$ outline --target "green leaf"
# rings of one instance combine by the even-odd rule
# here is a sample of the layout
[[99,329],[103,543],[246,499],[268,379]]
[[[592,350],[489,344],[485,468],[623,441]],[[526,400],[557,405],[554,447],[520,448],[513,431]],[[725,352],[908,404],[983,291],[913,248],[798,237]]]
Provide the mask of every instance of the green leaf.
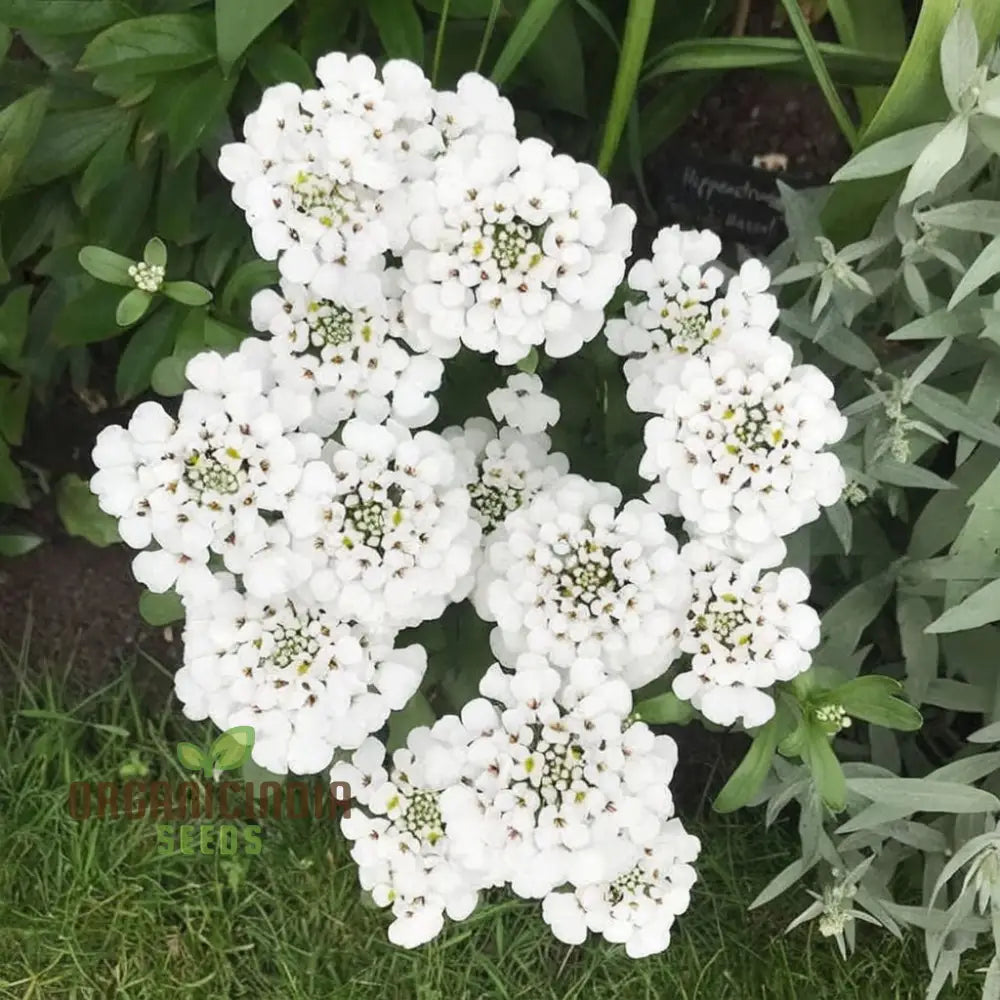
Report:
[[98,246],[85,246],[79,252],[78,259],[82,268],[94,277],[101,281],[118,286],[135,287],[135,281],[129,273],[129,268],[135,264],[134,260]]
[[848,778],[847,788],[883,806],[905,808],[908,814],[924,811],[956,814],[1000,811],[1000,799],[988,792],[977,788],[967,787],[948,781],[911,778]]
[[159,310],[148,320],[131,333],[128,343],[119,360],[116,375],[116,392],[121,403],[127,402],[149,388],[153,372],[158,362],[169,355],[173,347],[176,334],[181,321],[182,313],[176,306],[169,306]]
[[27,553],[38,547],[44,541],[41,537],[28,533],[9,533],[0,535],[0,557],[13,558]]
[[197,283],[189,281],[177,281],[175,282],[166,282],[162,287],[163,294],[169,298],[182,304],[193,307],[204,306],[211,302],[213,297],[210,291]]
[[169,397],[181,395],[189,386],[185,375],[187,359],[176,357],[172,355],[161,359],[156,363],[150,377],[151,388],[159,395]]
[[[811,75],[811,70],[797,40],[781,38],[753,38],[732,37],[684,40],[670,45],[649,63],[644,82],[662,75],[688,71],[721,70],[760,67],[783,67]],[[844,83],[885,83],[891,80],[899,64],[896,59],[853,50],[840,45],[819,43],[817,47],[833,78]]]
[[121,294],[116,288],[99,283],[73,299],[60,309],[54,321],[52,335],[55,342],[64,346],[74,346],[92,343],[119,336],[123,329],[115,322],[115,313]]
[[152,294],[139,288],[135,288],[124,296],[119,302],[115,316],[117,324],[121,327],[128,327],[138,322],[146,313],[153,300]]
[[932,193],[946,174],[960,162],[965,152],[968,140],[968,119],[959,116],[947,122],[920,154],[910,170],[900,197],[900,205],[908,204],[924,194]]
[[824,508],[825,516],[833,529],[844,550],[845,554],[850,554],[853,543],[853,514],[849,505],[843,499],[834,504]]
[[111,69],[122,70],[128,69],[138,73],[151,74],[188,67],[209,61],[215,54],[211,17],[186,13],[173,13],[148,16],[118,22],[101,33],[88,44],[76,69],[94,72]]
[[912,165],[930,142],[943,128],[945,122],[936,122],[914,128],[886,138],[864,149],[855,155],[832,176],[832,183],[894,174]]
[[851,147],[855,146],[857,139],[856,129],[835,86],[798,0],[782,0],[789,21],[798,39],[818,85],[841,131]]
[[821,643],[813,653],[814,662],[837,665],[842,661],[848,659],[857,647],[862,633],[878,614],[891,594],[894,584],[894,571],[887,570],[851,589],[825,612],[821,620]]
[[1000,235],[987,245],[968,268],[955,290],[948,304],[949,309],[954,307],[971,293],[977,290],[985,283],[1000,273]]
[[26,94],[0,111],[0,198],[4,198],[12,186],[22,165],[39,135],[52,92],[47,88],[39,88]]
[[[988,423],[994,421],[1000,411],[1000,357],[993,356],[987,359],[979,373],[968,399],[969,410],[979,419]],[[977,440],[963,434],[959,440],[956,455],[956,465],[960,465],[967,461],[977,446]]]
[[802,746],[802,757],[812,776],[825,805],[834,812],[843,811],[846,801],[846,780],[840,764],[835,755],[825,730],[817,724],[812,724],[805,727],[804,739]]
[[200,748],[191,742],[180,742],[177,747],[177,756],[179,761],[184,768],[191,771],[203,771],[207,777],[211,777],[211,758]]
[[278,283],[280,275],[276,263],[262,260],[252,260],[240,266],[232,275],[222,292],[221,303],[222,312],[231,317],[243,317],[249,314],[249,306],[250,300],[256,292]]
[[248,65],[252,75],[260,87],[265,88],[285,82],[294,82],[304,89],[312,89],[316,87],[316,80],[313,72],[306,60],[294,48],[279,42],[268,42],[255,45],[248,54]]
[[87,209],[95,196],[107,188],[118,178],[126,164],[127,151],[134,132],[134,116],[129,116],[128,124],[114,132],[101,146],[90,160],[75,189],[75,197],[81,208]]
[[240,345],[247,336],[246,332],[206,316],[204,323],[204,341],[206,346],[222,354],[228,354],[238,349]]
[[920,222],[935,227],[941,227],[1000,236],[1000,202],[981,200],[967,200],[920,212],[917,217]]
[[239,726],[224,731],[213,743],[211,749],[214,769],[225,771],[239,769],[246,761],[250,759],[255,739],[255,732],[252,726]]
[[215,7],[216,38],[219,61],[227,74],[236,61],[280,14],[291,5],[291,0],[216,0]]
[[32,293],[31,285],[25,285],[10,291],[0,308],[0,362],[15,370],[19,367],[23,345],[27,334]]
[[154,237],[146,243],[143,253],[144,262],[149,265],[163,267],[165,268],[167,263],[167,250],[165,245],[162,240],[157,237]]
[[436,720],[436,715],[422,692],[417,691],[402,710],[392,713],[389,720],[389,733],[386,748],[390,752],[405,746],[408,735],[414,729],[421,726],[432,726]]
[[656,5],[655,0],[629,0],[629,4],[623,39],[613,91],[603,132],[598,160],[598,169],[603,174],[607,174],[613,162],[635,98]]
[[755,734],[749,750],[714,801],[713,808],[716,812],[725,813],[734,811],[748,803],[762,785],[768,775],[781,734],[777,715]]
[[162,627],[184,619],[185,615],[183,605],[179,596],[172,589],[162,593],[154,593],[145,589],[139,599],[139,612],[144,621],[155,627]]
[[943,426],[995,446],[1000,446],[1000,426],[980,419],[966,404],[949,394],[929,386],[921,385],[914,390],[912,397],[912,404],[930,418]]
[[906,665],[906,675],[905,690],[908,698],[916,705],[922,704],[929,686],[937,676],[940,653],[937,637],[925,631],[934,617],[927,599],[918,596],[899,594],[897,598],[896,616],[899,627],[900,641]]
[[530,50],[552,16],[562,0],[530,0],[527,8],[516,24],[498,58],[490,75],[492,80],[498,85],[505,83]]
[[694,713],[690,704],[680,699],[671,692],[666,692],[658,696],[642,701],[635,706],[633,711],[644,722],[656,724],[685,724],[693,718]]
[[22,444],[28,406],[30,398],[30,380],[26,377],[19,378],[0,378],[0,434],[10,445],[17,446]]
[[380,41],[388,57],[409,59],[421,66],[424,58],[424,35],[419,15],[412,0],[368,0],[367,10],[378,31]]
[[994,580],[973,593],[955,607],[950,608],[929,625],[927,630],[932,633],[939,633],[969,630],[995,621],[1000,620],[1000,580]]
[[42,124],[38,137],[21,167],[17,180],[19,188],[39,186],[77,171],[87,163],[113,134],[129,126],[132,116],[126,111],[114,105],[83,110],[56,111],[47,115]]
[[56,489],[56,504],[58,513],[65,529],[71,535],[83,538],[99,547],[106,547],[120,542],[116,519],[105,513],[99,507],[97,498],[91,491],[88,483],[75,474],[67,474],[59,483]]
[[959,111],[961,98],[975,75],[979,60],[979,44],[975,22],[968,8],[960,6],[946,28],[940,45],[940,59],[942,83],[947,97],[953,109]]
[[0,23],[12,28],[52,35],[72,35],[96,31],[127,16],[128,8],[121,0],[0,0]]
[[488,18],[495,0],[416,0],[422,8],[436,14],[441,14],[446,4],[448,4],[448,17],[477,20]]
[[170,147],[171,165],[175,167],[195,151],[215,124],[224,118],[229,101],[237,81],[236,76],[225,79],[217,66],[212,66],[196,77],[171,89],[169,93],[169,109],[166,114],[165,125]]
[[922,467],[889,459],[885,459],[866,469],[867,474],[879,481],[898,486],[939,490],[951,490],[955,488],[950,482]]
[[28,495],[23,480],[20,469],[10,456],[9,447],[5,441],[0,440],[0,504],[7,503],[26,509],[30,506]]

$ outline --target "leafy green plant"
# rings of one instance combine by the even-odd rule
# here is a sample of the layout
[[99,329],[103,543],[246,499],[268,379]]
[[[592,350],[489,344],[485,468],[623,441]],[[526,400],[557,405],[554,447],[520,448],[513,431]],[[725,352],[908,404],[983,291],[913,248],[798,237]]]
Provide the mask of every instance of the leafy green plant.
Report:
[[207,751],[190,742],[180,742],[177,747],[177,757],[183,767],[189,770],[196,771],[200,770],[206,780],[211,780],[215,773],[240,769],[250,758],[255,740],[255,730],[249,726],[238,726],[225,731],[216,738]]

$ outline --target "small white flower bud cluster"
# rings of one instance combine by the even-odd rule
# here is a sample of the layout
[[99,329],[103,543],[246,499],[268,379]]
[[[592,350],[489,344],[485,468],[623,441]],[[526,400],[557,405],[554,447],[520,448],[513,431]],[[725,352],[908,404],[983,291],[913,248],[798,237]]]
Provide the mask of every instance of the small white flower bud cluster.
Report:
[[152,294],[158,292],[163,284],[165,276],[165,268],[160,265],[146,263],[141,261],[131,265],[128,269],[128,273],[139,289]]

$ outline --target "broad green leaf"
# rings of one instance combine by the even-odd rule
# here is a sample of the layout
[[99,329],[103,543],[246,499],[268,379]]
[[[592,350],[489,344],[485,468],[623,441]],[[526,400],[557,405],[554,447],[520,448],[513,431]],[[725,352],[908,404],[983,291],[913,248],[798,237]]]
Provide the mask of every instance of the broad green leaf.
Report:
[[26,510],[30,505],[29,499],[20,469],[10,455],[9,448],[6,442],[0,439],[0,504],[9,503]]
[[14,370],[18,369],[24,342],[27,335],[32,293],[32,286],[24,285],[11,291],[0,306],[0,362]]
[[148,624],[158,627],[165,626],[177,621],[183,620],[185,612],[180,598],[174,590],[169,590],[164,593],[154,593],[145,589],[139,599],[139,610],[142,617]]
[[960,6],[944,32],[940,49],[940,57],[942,84],[953,110],[960,111],[961,98],[975,75],[979,60],[979,44],[975,22],[968,8]]
[[167,250],[165,244],[158,237],[154,237],[146,243],[143,253],[144,262],[153,266],[166,267],[167,261]]
[[105,513],[99,508],[97,498],[91,491],[88,483],[75,474],[67,474],[59,483],[56,489],[56,505],[63,526],[70,535],[84,538],[96,546],[105,547],[121,542],[116,519]]
[[262,260],[252,260],[240,266],[232,275],[223,290],[220,299],[222,312],[229,317],[244,317],[249,314],[249,303],[254,294],[264,288],[277,284],[280,276],[276,263]]
[[976,301],[963,304],[954,310],[940,309],[907,323],[888,336],[888,340],[919,340],[961,336],[980,332],[983,328],[983,321],[981,303],[985,300],[977,299]]
[[120,301],[116,310],[115,318],[118,325],[125,328],[137,323],[147,312],[153,300],[152,294],[139,288],[135,288],[124,296]]
[[77,171],[91,159],[110,137],[123,128],[127,128],[132,120],[128,111],[113,105],[82,110],[54,111],[47,115],[43,122],[37,138],[21,167],[16,181],[19,188],[39,186]]
[[[968,399],[969,410],[979,419],[988,422],[993,422],[1000,413],[1000,357],[990,357],[983,365]],[[956,455],[956,464],[960,465],[967,461],[978,443],[975,439],[963,434],[959,440]]]
[[184,768],[191,771],[202,771],[206,777],[212,777],[211,760],[203,750],[191,742],[180,742],[177,747],[177,756],[179,761]]
[[655,724],[685,724],[693,718],[694,713],[690,704],[680,699],[671,692],[666,692],[658,696],[640,702],[635,706],[634,711],[642,721]]
[[814,662],[836,665],[841,661],[849,658],[857,647],[863,631],[879,613],[894,588],[894,570],[887,570],[851,589],[825,612],[821,620],[821,644],[813,653]]
[[748,751],[714,801],[713,808],[716,812],[723,813],[731,812],[745,805],[756,793],[764,782],[770,770],[777,746],[782,735],[779,725],[779,719],[777,715],[756,733]]
[[181,395],[189,386],[185,373],[188,359],[171,356],[160,359],[155,366],[150,377],[151,388],[159,395],[169,397]]
[[972,784],[991,776],[1000,768],[1000,750],[961,757],[935,769],[927,777],[932,780],[956,782],[960,784]]
[[908,174],[900,200],[900,205],[906,205],[922,195],[932,193],[945,175],[960,162],[965,152],[968,139],[968,120],[963,117],[957,117],[947,122],[943,127],[921,152]]
[[995,446],[1000,446],[1000,426],[980,419],[969,407],[954,396],[924,384],[913,391],[912,404],[930,418],[943,426]]
[[976,591],[955,607],[950,608],[928,626],[928,631],[934,633],[950,632],[967,630],[1000,620],[1000,580],[995,580]]
[[655,0],[629,0],[623,39],[614,86],[603,131],[598,159],[598,168],[602,174],[607,174],[614,160],[636,94],[656,5]]
[[409,733],[414,729],[421,726],[432,726],[436,720],[437,716],[422,692],[417,691],[402,710],[391,713],[389,720],[389,733],[386,748],[390,752],[405,746]]
[[213,743],[211,749],[213,760],[214,768],[222,771],[239,769],[250,758],[255,739],[255,732],[252,726],[239,726],[224,731]]
[[206,315],[204,325],[204,338],[206,346],[223,354],[228,354],[238,349],[240,344],[246,339],[247,335],[245,331],[218,321]]
[[66,303],[57,314],[54,322],[52,335],[55,342],[64,346],[73,346],[92,343],[118,336],[123,332],[115,319],[116,309],[122,293],[113,286],[98,284]]
[[974,743],[995,743],[1000,742],[1000,721],[989,724],[966,737],[968,741]]
[[[524,58],[525,75],[530,74],[540,85],[545,106],[586,118],[591,112],[587,99],[585,83],[586,63],[575,18],[575,4],[569,0],[564,0],[557,7]],[[526,7],[525,0],[505,0],[509,4],[516,4],[515,11],[523,11]]]
[[867,474],[879,481],[898,486],[939,490],[950,490],[955,488],[950,482],[920,466],[899,462],[889,459],[885,459],[866,469]]
[[802,749],[802,757],[812,776],[825,805],[835,813],[843,810],[846,800],[846,780],[840,764],[835,755],[825,732],[820,725],[806,725]]
[[935,635],[926,632],[927,627],[934,618],[928,601],[920,596],[897,594],[896,616],[899,627],[900,641],[906,665],[906,677],[905,688],[907,696],[916,706],[922,704],[930,683],[937,677],[940,655],[938,641]]
[[979,685],[971,684],[945,677],[938,677],[930,682],[924,699],[925,703],[957,712],[979,713],[988,702],[987,692]]
[[204,306],[211,302],[213,297],[210,291],[197,283],[189,281],[177,281],[175,282],[166,282],[162,288],[163,294],[175,301],[185,305],[193,307]]
[[135,282],[128,269],[135,264],[134,260],[98,246],[85,246],[79,252],[78,259],[81,267],[98,280],[114,285],[126,287],[135,287]]
[[115,182],[125,166],[127,153],[134,131],[134,117],[130,116],[127,124],[110,135],[89,161],[75,189],[75,197],[81,208],[87,209],[95,196]]
[[128,15],[128,6],[120,0],[0,0],[0,23],[12,28],[43,33],[49,35],[74,35],[98,30]]
[[170,106],[165,119],[165,126],[169,142],[171,163],[174,168],[195,151],[216,123],[224,118],[227,106],[237,81],[235,76],[224,78],[218,67],[212,66],[196,77],[170,90]]
[[291,0],[215,0],[216,37],[219,61],[227,74],[236,61],[280,14],[291,5]]
[[[922,724],[922,717],[915,707],[895,696],[902,688],[896,680],[870,675],[854,680],[835,691],[832,696],[845,710],[850,717],[898,731],[918,731]],[[872,684],[860,687],[855,686],[871,680],[891,681],[891,687]]]
[[841,500],[823,509],[827,520],[833,529],[846,554],[850,554],[853,543],[853,515],[850,507],[845,501]]
[[77,69],[94,72],[111,69],[122,70],[128,69],[145,74],[152,74],[186,67],[209,61],[215,54],[211,17],[189,13],[174,13],[148,16],[118,22],[94,38],[86,48]]
[[917,217],[919,221],[928,225],[1000,236],[1000,201],[969,200],[919,212]]
[[912,778],[848,778],[847,783],[848,789],[887,808],[905,808],[908,814],[919,812],[942,812],[955,814],[1000,811],[1000,799],[990,793],[980,789],[964,786],[951,782]]
[[419,15],[412,0],[368,0],[367,10],[378,31],[379,38],[386,53],[390,58],[405,58],[422,65],[424,57],[424,43],[423,30]]
[[26,554],[39,546],[43,541],[42,537],[29,533],[0,533],[0,557],[12,558]]
[[0,434],[10,445],[17,446],[22,445],[28,406],[30,398],[31,383],[28,377],[24,376],[19,378],[0,378]]
[[960,302],[973,292],[977,290],[985,283],[1000,273],[1000,235],[987,245],[968,268],[955,290],[949,302],[949,308],[953,308]]
[[[663,50],[647,64],[644,82],[665,74],[692,71],[712,71],[759,67],[783,67],[808,75],[812,72],[797,39],[736,37],[692,39],[674,43]],[[817,47],[834,79],[847,84],[886,83],[891,80],[899,64],[897,59],[854,50],[835,44],[819,43]]]
[[0,198],[4,198],[12,186],[22,165],[39,135],[52,93],[48,88],[39,88],[10,103],[0,113]]
[[556,9],[563,0],[530,0],[527,8],[514,27],[492,70],[490,77],[498,86],[506,82],[534,44]]
[[256,82],[263,88],[277,85],[286,82],[294,82],[304,89],[312,89],[316,87],[316,80],[313,72],[306,60],[294,48],[279,42],[268,42],[254,45],[248,54],[248,66]]
[[183,315],[174,305],[159,310],[147,321],[139,326],[130,334],[128,343],[118,362],[115,386],[119,400],[124,404],[149,388],[153,371],[157,363],[168,356],[173,348],[175,337]]

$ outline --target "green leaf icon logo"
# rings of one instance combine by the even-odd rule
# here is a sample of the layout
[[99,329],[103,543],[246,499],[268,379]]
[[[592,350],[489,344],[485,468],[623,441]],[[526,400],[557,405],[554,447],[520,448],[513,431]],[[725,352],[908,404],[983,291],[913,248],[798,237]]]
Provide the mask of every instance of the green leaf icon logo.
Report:
[[221,771],[237,770],[250,759],[255,737],[255,732],[252,726],[241,726],[227,730],[218,737],[212,745],[211,752],[214,768]]
[[195,771],[202,771],[211,778],[211,758],[200,748],[191,742],[180,742],[177,748],[177,757],[183,767],[188,770]]

